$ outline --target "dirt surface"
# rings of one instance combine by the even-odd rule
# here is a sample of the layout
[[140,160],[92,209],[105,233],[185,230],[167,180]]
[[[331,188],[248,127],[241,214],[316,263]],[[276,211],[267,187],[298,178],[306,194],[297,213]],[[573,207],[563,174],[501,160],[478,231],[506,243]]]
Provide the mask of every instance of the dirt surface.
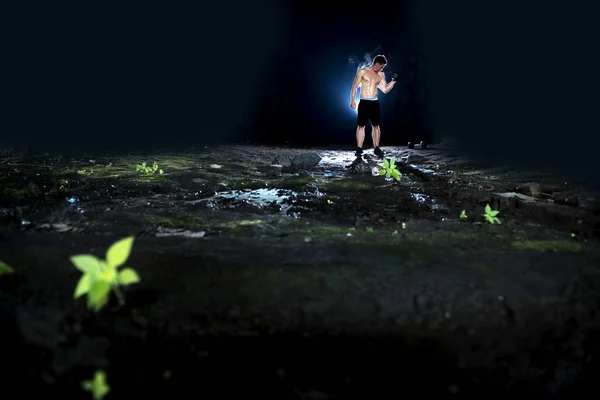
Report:
[[[192,389],[199,398],[221,399],[227,396],[284,399],[396,398],[429,395],[452,398],[522,396],[537,398],[572,396],[595,387],[598,352],[598,306],[600,298],[600,197],[591,189],[533,172],[480,168],[441,145],[427,149],[385,148],[388,158],[394,157],[402,177],[395,181],[378,175],[380,161],[369,150],[358,163],[351,151],[277,148],[239,145],[194,149],[184,153],[70,157],[4,153],[0,159],[0,259],[15,270],[0,277],[0,324],[5,338],[2,349],[5,386],[19,386],[20,396],[39,393],[88,398],[80,384],[102,368],[112,389],[107,398],[154,395],[181,398]],[[125,304],[120,307],[115,299],[98,314],[87,309],[85,299],[72,299],[80,274],[68,258],[79,253],[103,256],[112,243],[130,234],[136,237],[128,265],[137,269],[142,281],[124,289]],[[482,215],[486,205],[497,211],[500,224],[489,224]],[[141,162],[158,165],[152,175],[135,171]]]

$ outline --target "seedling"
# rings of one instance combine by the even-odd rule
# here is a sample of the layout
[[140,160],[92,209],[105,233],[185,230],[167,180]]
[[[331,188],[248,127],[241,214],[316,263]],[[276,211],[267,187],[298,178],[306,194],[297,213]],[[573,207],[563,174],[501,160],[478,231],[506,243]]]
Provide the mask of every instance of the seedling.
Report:
[[83,274],[78,283],[74,295],[75,299],[87,294],[88,298],[88,308],[92,309],[97,312],[105,306],[109,302],[111,288],[119,300],[120,305],[124,305],[124,299],[118,287],[129,285],[140,281],[140,277],[134,269],[127,267],[118,272],[118,268],[125,264],[130,254],[134,239],[135,237],[131,236],[113,243],[106,253],[106,260],[101,260],[93,255],[86,254],[73,256],[69,259]]
[[464,210],[463,209],[459,217],[461,219],[466,219],[468,218],[466,214],[466,211]]
[[497,223],[500,224],[501,222],[497,217],[500,211],[494,210],[493,211],[488,203],[485,208],[485,212],[483,215],[486,221],[487,221],[491,224]]
[[0,276],[14,273],[14,272],[13,268],[9,266],[9,265],[2,261],[0,261]]
[[110,391],[110,387],[106,381],[106,376],[103,370],[99,370],[94,375],[93,379],[84,381],[82,384],[83,389],[87,391],[92,393],[94,400],[102,400]]
[[395,160],[395,156],[388,160],[384,158],[382,164],[379,165],[383,168],[379,172],[380,177],[385,175],[386,179],[391,177],[397,180],[401,180],[402,174],[396,167]]
[[164,172],[163,170],[158,168],[158,165],[156,161],[154,161],[152,166],[149,166],[144,162],[136,166],[136,171],[139,173],[146,175],[152,175],[156,173],[157,172],[162,175]]

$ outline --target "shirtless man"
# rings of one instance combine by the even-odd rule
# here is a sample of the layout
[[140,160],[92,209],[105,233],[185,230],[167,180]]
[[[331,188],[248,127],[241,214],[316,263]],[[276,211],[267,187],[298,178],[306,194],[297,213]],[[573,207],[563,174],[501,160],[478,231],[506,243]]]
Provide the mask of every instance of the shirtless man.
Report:
[[384,73],[382,71],[387,63],[387,58],[383,55],[377,55],[373,60],[372,66],[360,69],[357,73],[352,86],[350,107],[355,110],[357,105],[355,101],[358,87],[360,87],[360,99],[357,118],[358,126],[356,133],[357,144],[356,155],[359,158],[363,152],[362,148],[365,137],[365,127],[370,120],[372,127],[372,137],[374,148],[374,152],[377,156],[382,157],[384,153],[379,147],[380,137],[380,105],[377,96],[377,89],[380,89],[383,93],[387,93],[395,86],[395,79],[388,83],[386,82]]

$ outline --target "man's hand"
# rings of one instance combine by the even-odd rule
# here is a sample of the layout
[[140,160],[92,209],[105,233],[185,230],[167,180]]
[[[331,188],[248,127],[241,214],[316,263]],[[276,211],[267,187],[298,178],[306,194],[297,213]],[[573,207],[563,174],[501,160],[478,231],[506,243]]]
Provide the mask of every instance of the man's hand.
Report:
[[356,105],[357,106],[355,101],[353,101],[355,100],[351,101],[350,106],[352,109],[356,109]]

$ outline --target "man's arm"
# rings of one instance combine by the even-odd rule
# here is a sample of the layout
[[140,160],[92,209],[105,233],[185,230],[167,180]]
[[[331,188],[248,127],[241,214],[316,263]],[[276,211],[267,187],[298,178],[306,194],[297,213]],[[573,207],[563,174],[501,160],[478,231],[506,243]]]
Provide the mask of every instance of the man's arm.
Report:
[[354,80],[351,91],[351,96],[350,94],[351,99],[351,103],[356,101],[357,89],[361,82],[362,78],[364,74],[364,70],[360,69],[357,73]]
[[385,75],[382,71],[381,73],[382,75],[382,79],[378,86],[381,91],[385,94],[387,94],[394,86],[396,81],[394,80],[393,80],[389,83],[387,83],[385,79]]

